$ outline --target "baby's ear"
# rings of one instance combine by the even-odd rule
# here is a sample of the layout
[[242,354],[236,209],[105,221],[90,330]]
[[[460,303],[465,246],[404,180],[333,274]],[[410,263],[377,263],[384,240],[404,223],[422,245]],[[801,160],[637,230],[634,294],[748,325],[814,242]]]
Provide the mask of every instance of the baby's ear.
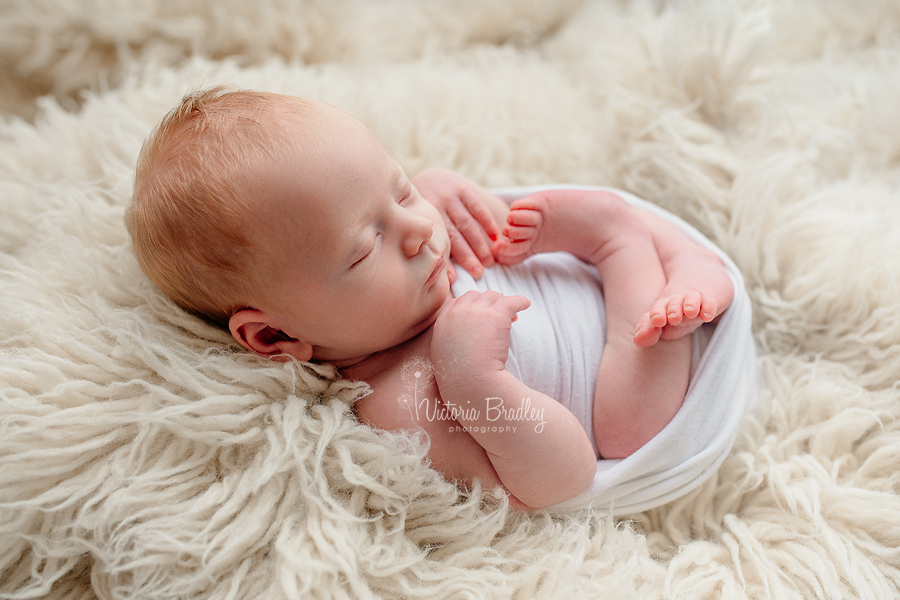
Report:
[[311,344],[291,337],[282,331],[268,325],[269,318],[263,312],[252,309],[243,309],[234,314],[229,321],[229,328],[235,340],[248,350],[262,357],[273,360],[286,362],[292,357],[301,361],[309,361],[312,357],[313,349]]

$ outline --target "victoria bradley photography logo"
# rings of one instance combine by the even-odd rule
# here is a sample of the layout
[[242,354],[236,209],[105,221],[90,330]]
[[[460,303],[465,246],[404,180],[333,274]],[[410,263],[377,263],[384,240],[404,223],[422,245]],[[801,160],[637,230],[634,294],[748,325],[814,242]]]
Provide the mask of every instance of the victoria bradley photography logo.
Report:
[[451,431],[465,430],[471,433],[513,433],[521,426],[528,424],[533,426],[535,432],[541,433],[546,423],[544,419],[544,408],[533,408],[531,398],[524,398],[514,406],[507,405],[502,398],[494,396],[469,400],[463,405],[451,403],[436,397],[429,398],[427,392],[434,384],[434,369],[429,360],[418,357],[403,364],[401,368],[401,380],[410,394],[406,394],[400,399],[409,409],[414,420],[431,422],[446,421]]

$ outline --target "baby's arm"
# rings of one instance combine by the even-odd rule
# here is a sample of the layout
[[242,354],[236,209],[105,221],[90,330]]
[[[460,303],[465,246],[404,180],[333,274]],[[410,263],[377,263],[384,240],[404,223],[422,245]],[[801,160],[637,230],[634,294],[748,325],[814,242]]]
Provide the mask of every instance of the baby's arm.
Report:
[[504,296],[496,292],[469,292],[446,306],[435,323],[431,348],[437,384],[442,400],[456,419],[484,449],[500,480],[508,491],[527,507],[537,508],[551,505],[574,496],[586,489],[596,472],[596,456],[585,432],[575,417],[554,399],[529,388],[504,369],[509,347],[509,330],[517,312],[527,307],[529,302],[520,296]]

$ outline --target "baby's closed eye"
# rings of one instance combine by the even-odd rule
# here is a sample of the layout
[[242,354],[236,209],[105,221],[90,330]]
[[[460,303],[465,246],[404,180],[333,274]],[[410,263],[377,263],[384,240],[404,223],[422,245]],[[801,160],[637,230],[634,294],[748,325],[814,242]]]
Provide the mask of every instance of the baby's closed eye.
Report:
[[382,237],[380,233],[378,233],[369,245],[366,246],[366,250],[364,250],[362,255],[356,261],[351,264],[350,269],[355,269],[373,255]]

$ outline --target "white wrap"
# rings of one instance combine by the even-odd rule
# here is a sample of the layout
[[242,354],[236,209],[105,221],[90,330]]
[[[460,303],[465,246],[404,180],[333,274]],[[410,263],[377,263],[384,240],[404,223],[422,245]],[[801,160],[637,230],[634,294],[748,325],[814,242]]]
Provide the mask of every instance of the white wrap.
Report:
[[[751,307],[740,273],[728,256],[686,222],[662,209],[624,191],[597,187],[554,185],[493,190],[508,201],[545,189],[571,188],[614,191],[631,204],[659,215],[681,228],[691,239],[717,253],[725,264],[735,288],[735,299],[716,326],[704,326],[694,334],[693,374],[683,406],[669,424],[659,434],[625,460],[598,460],[596,474],[590,487],[580,495],[550,508],[556,513],[590,506],[623,514],[643,511],[666,503],[692,490],[712,475],[729,452],[743,414],[755,403],[759,385],[751,327]],[[555,254],[535,256],[525,269],[491,269],[476,283],[462,268],[453,289],[455,296],[471,289],[494,289],[506,294],[522,294],[533,301],[532,307],[521,313],[511,332],[510,356],[506,368],[527,385],[561,401],[581,421],[592,440],[591,411],[595,382],[605,336],[602,296],[596,292],[599,279],[594,268]],[[565,271],[565,283],[549,285],[549,280]]]
[[515,266],[487,269],[483,277],[476,281],[457,265],[458,278],[451,289],[457,297],[470,290],[484,291],[493,290],[508,295],[521,295],[531,300],[531,306],[520,313],[510,332],[510,352],[504,367],[518,380],[558,401],[574,414],[587,433],[596,451],[592,422],[593,404],[598,370],[605,342],[605,312],[600,279],[596,269],[567,253],[556,252],[536,255]]

